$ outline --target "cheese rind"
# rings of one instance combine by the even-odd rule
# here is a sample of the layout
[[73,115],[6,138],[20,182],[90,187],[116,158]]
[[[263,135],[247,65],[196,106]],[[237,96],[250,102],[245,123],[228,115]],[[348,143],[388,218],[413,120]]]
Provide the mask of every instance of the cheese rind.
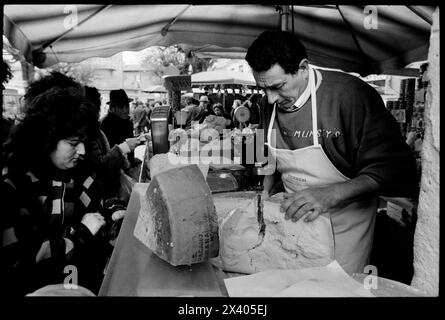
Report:
[[201,172],[196,165],[180,167],[156,174],[147,189],[145,202],[141,202],[141,209],[134,233],[137,238],[162,259],[175,266],[180,265],[189,265],[202,262],[218,255],[219,245],[217,217],[210,190]]

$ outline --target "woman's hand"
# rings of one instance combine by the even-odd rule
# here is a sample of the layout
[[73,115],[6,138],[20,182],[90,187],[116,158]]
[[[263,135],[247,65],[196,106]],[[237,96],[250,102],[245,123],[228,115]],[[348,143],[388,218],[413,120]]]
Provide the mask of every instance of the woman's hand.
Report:
[[114,212],[113,213],[111,217],[112,220],[115,221],[116,221],[123,218],[126,212],[126,210],[118,210]]
[[101,214],[97,213],[86,213],[82,218],[81,223],[85,225],[90,231],[93,235],[97,235],[96,234],[103,225],[105,225],[105,220],[103,216]]

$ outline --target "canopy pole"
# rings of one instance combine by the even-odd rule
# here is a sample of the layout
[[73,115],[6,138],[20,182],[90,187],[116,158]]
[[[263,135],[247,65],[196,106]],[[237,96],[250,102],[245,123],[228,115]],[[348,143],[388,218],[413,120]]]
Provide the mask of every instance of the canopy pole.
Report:
[[289,31],[289,18],[290,10],[288,5],[282,5],[284,6],[280,6],[280,11],[279,9],[281,21],[281,31]]
[[112,6],[113,5],[104,5],[96,11],[87,17],[76,25],[72,27],[57,37],[53,39],[42,45],[41,49],[43,50],[59,41],[60,40],[64,37],[70,32],[76,28],[81,26],[84,23],[89,20],[96,15],[102,11]]
[[295,6],[291,5],[291,11],[292,27],[292,31],[293,35],[295,33],[294,22],[294,7]]
[[425,21],[430,25],[432,25],[432,19],[431,19],[424,13],[419,9],[414,6],[407,6],[408,10],[409,9],[419,17]]
[[166,36],[169,29],[177,20],[186,10],[192,6],[192,4],[191,4],[186,7],[178,14],[166,25],[161,29],[161,34],[163,37]]

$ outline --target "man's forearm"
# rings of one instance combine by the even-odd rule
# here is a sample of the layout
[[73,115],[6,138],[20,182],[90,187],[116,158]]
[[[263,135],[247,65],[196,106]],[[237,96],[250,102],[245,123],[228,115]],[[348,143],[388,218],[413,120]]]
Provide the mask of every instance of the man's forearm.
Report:
[[370,177],[366,175],[361,175],[357,177],[345,182],[340,183],[337,185],[338,189],[338,203],[347,204],[351,203],[355,200],[368,196],[372,194],[377,194],[379,187],[378,183]]

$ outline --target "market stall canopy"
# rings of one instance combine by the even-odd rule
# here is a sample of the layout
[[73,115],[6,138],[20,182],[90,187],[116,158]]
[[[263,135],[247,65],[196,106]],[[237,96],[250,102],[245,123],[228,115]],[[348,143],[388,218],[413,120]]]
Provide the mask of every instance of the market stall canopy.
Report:
[[364,76],[373,73],[397,73],[411,62],[427,59],[434,6],[403,6],[304,5],[292,6],[289,14],[284,15],[276,8],[286,8],[290,6],[262,5],[193,5],[187,4],[161,5],[4,5],[4,32],[11,44],[22,52],[28,61],[39,67],[48,67],[58,62],[78,62],[91,57],[108,57],[122,51],[136,51],[152,46],[185,45],[203,56],[208,48],[208,55],[224,57],[242,56],[253,41],[262,31],[282,28],[282,22],[289,18],[288,27],[296,33],[306,47],[310,62],[316,66],[340,69],[347,72],[356,72]]
[[251,73],[245,73],[223,70],[216,70],[214,71],[208,71],[192,74],[191,77],[192,85],[209,85],[222,84],[226,85],[231,84],[239,85],[256,86],[255,79]]

